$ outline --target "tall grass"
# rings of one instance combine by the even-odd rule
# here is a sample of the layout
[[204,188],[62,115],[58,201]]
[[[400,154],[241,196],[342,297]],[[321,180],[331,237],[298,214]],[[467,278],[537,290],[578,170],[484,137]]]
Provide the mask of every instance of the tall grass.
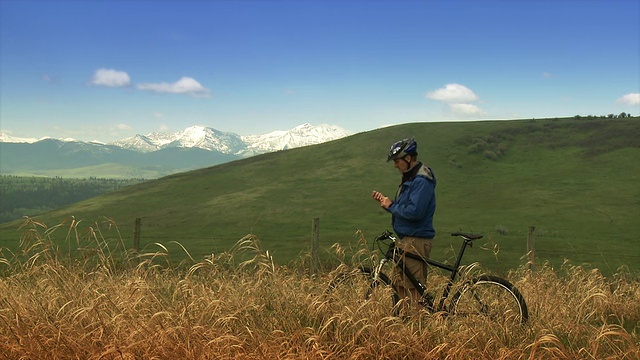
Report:
[[[332,276],[330,270],[311,275],[302,264],[277,265],[255,236],[247,235],[228,251],[178,264],[170,263],[166,245],[156,244],[157,250],[128,251],[120,238],[104,238],[102,228],[116,225],[109,221],[85,227],[72,219],[49,229],[45,224],[29,220],[24,224],[21,248],[15,253],[2,252],[0,260],[0,359],[369,359],[390,358],[479,359],[640,359],[640,288],[638,280],[621,271],[608,279],[595,270],[565,263],[559,270],[543,265],[533,273],[524,267],[510,272],[509,277],[524,294],[530,309],[530,322],[522,328],[502,328],[490,324],[467,323],[464,319],[425,314],[407,321],[392,317],[378,304],[350,300],[339,306],[329,305],[322,295]],[[336,246],[335,258],[350,261],[348,254]],[[52,237],[61,233],[65,241],[55,242]],[[437,274],[430,281],[443,281]]]

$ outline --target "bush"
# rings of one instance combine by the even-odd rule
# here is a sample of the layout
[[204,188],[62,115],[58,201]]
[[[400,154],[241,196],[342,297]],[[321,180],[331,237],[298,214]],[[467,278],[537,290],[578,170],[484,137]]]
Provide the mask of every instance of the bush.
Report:
[[494,161],[499,159],[506,155],[507,149],[508,148],[502,136],[494,135],[487,135],[474,138],[468,148],[468,152],[474,154],[482,154],[486,158]]

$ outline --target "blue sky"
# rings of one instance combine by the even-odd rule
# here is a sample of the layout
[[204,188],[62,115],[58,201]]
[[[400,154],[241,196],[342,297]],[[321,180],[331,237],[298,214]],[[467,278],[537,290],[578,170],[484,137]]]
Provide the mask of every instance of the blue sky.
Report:
[[178,131],[195,124],[246,135],[289,129],[302,123],[331,124],[356,132],[393,124],[415,122],[531,118],[629,113],[640,115],[640,0],[559,0],[345,1],[283,0],[243,1],[170,0],[118,1],[0,0],[0,131],[11,136],[38,138],[45,136],[109,142],[137,134]]

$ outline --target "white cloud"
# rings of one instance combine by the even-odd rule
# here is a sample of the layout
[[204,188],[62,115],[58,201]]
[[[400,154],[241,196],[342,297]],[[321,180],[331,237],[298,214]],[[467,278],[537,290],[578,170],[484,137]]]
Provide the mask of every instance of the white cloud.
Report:
[[640,105],[640,93],[629,93],[617,99],[616,104],[621,105]]
[[125,87],[131,85],[131,80],[129,76],[126,72],[110,69],[106,69],[102,68],[95,71],[95,72],[90,82],[91,84],[100,86],[117,87]]
[[118,124],[115,126],[117,130],[131,131],[135,129],[131,126],[126,124]]
[[456,84],[448,84],[444,87],[427,93],[426,97],[431,99],[440,101],[448,103],[467,103],[479,100],[479,97],[471,90],[464,85]]
[[472,116],[485,115],[485,112],[475,105],[471,104],[463,103],[452,103],[448,104],[449,108],[456,114],[464,116]]
[[457,116],[466,118],[486,115],[486,113],[476,105],[470,103],[480,101],[480,99],[472,90],[461,84],[448,84],[441,88],[428,92],[425,96],[428,98],[439,101],[447,105],[450,112]]
[[138,84],[137,88],[141,90],[146,90],[161,93],[184,94],[196,97],[209,97],[209,89],[205,88],[197,81],[188,77],[183,77],[174,83],[148,83]]

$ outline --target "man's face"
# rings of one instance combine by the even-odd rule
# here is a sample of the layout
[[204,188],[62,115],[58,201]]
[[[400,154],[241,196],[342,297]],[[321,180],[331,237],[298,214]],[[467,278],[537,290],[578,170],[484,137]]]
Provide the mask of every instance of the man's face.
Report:
[[409,165],[405,159],[409,156],[405,156],[405,158],[394,159],[394,167],[399,170],[399,172],[403,173],[409,169]]

